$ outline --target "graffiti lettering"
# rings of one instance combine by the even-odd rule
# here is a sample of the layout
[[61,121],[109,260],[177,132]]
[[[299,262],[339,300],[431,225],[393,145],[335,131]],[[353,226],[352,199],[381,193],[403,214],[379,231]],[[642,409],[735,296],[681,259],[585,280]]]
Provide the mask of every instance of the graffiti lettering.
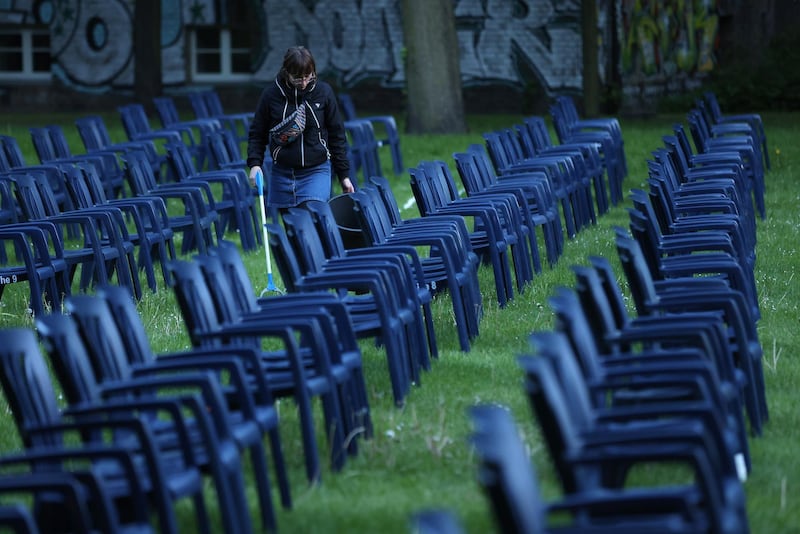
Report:
[[[276,74],[287,46],[303,43],[314,52],[319,71],[336,77],[346,88],[370,77],[389,87],[401,87],[405,79],[403,56],[404,49],[400,0],[317,0],[248,0],[259,12],[264,27],[253,79],[266,82]],[[462,79],[465,84],[521,83],[521,71],[534,72],[548,92],[581,88],[580,0],[454,0]],[[50,28],[54,73],[67,83],[90,92],[132,87],[134,62],[133,39],[134,0],[42,0],[38,2],[13,1],[0,3],[0,19],[5,25],[39,23]],[[692,74],[713,69],[713,46],[718,27],[714,3],[708,0],[624,0],[619,12],[622,74],[645,78],[679,72]],[[163,83],[174,86],[190,83],[189,27],[226,25],[225,3],[212,0],[162,0],[161,28]],[[598,6],[604,18],[608,0],[599,0]]]

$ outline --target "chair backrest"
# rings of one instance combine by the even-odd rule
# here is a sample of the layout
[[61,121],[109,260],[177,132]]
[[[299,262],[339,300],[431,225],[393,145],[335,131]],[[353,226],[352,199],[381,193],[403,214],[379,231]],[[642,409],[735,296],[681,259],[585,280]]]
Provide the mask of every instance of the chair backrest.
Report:
[[651,272],[640,245],[637,241],[624,233],[618,231],[615,242],[621,264],[633,299],[637,310],[643,313],[647,308],[647,302],[657,302],[658,295]]
[[435,214],[436,210],[444,205],[443,201],[436,191],[431,179],[420,164],[418,167],[409,169],[411,188],[421,216],[426,216]]
[[95,362],[87,352],[87,346],[79,331],[77,324],[71,317],[60,313],[55,313],[37,318],[37,328],[39,332],[39,336],[47,353],[68,404],[92,403],[99,400],[98,393],[98,372],[94,366],[100,362]]
[[659,243],[656,231],[646,216],[638,210],[632,208],[628,208],[630,234],[638,243],[643,256],[647,263],[649,269],[654,278],[660,278],[661,260],[661,252],[659,247]]
[[162,97],[154,97],[152,100],[157,112],[162,127],[168,127],[181,121],[173,99],[170,97],[160,96]]
[[29,130],[31,137],[32,143],[39,159],[43,163],[49,162],[58,158],[57,154],[49,135],[47,128],[43,127],[31,127]]
[[195,167],[191,152],[185,144],[177,142],[168,142],[165,147],[167,154],[167,159],[172,175],[176,177],[177,181],[181,181],[185,180],[190,176],[196,173]]
[[20,146],[16,138],[8,135],[0,135],[0,144],[2,147],[6,158],[11,168],[16,167],[22,167],[26,165],[26,162]]
[[187,331],[194,346],[220,346],[219,340],[210,340],[200,335],[205,332],[220,330],[221,323],[216,310],[213,297],[210,292],[199,264],[195,262],[180,260],[169,261],[167,267],[172,278],[172,285]]
[[128,359],[127,352],[118,328],[108,305],[104,300],[93,295],[73,295],[65,300],[65,307],[74,321],[93,367],[96,379],[100,382],[108,380],[128,380],[132,375],[131,364]]
[[0,171],[4,172],[9,170],[13,167],[6,152],[2,145],[2,141],[0,139]]
[[11,182],[12,190],[24,220],[39,220],[51,215],[56,215],[59,211],[58,206],[48,198],[43,196],[37,176],[37,173],[41,179],[41,174],[37,171],[14,174]]
[[272,258],[274,259],[282,280],[288,292],[293,292],[297,290],[297,284],[303,277],[302,271],[291,245],[289,242],[284,229],[280,224],[268,223],[267,225],[269,245],[272,252]]
[[479,172],[475,154],[471,152],[459,152],[452,155],[454,159],[460,180],[464,188],[468,195],[477,193],[487,188],[486,187]]
[[102,143],[102,147],[108,146],[113,144],[110,133],[103,118],[98,115],[92,115],[86,119],[91,122],[100,139]]
[[446,203],[457,201],[460,197],[458,187],[447,163],[442,160],[435,160],[431,161],[422,161],[421,164],[426,173],[434,180],[434,184]]
[[618,351],[619,347],[617,343],[608,342],[609,337],[618,331],[618,326],[613,312],[603,289],[599,276],[594,268],[581,265],[572,266],[576,279],[574,289],[578,296],[580,303],[589,322],[593,335],[604,352]]
[[512,154],[509,153],[505,144],[503,143],[502,134],[496,130],[492,132],[487,132],[483,134],[487,150],[493,166],[497,174],[502,174],[509,169],[514,161]]
[[138,103],[132,103],[118,107],[120,118],[127,135],[131,140],[135,139],[139,135],[151,132],[151,128],[143,105]]
[[595,270],[600,280],[603,289],[613,314],[615,324],[620,328],[628,322],[629,316],[623,293],[621,288],[617,282],[615,273],[610,261],[606,257],[600,256],[589,256],[589,261],[591,265]]
[[559,143],[564,143],[568,142],[570,135],[571,122],[569,118],[565,113],[561,106],[554,104],[549,107],[550,113]]
[[209,169],[218,169],[229,168],[233,166],[243,166],[244,163],[238,141],[236,140],[232,131],[226,128],[207,131],[203,135],[202,142],[206,149],[209,157],[208,166]]
[[351,163],[355,169],[360,169],[365,180],[371,176],[382,174],[378,150],[379,146],[372,123],[368,120],[364,119],[356,119],[343,122],[348,136],[348,144],[350,151]]
[[213,117],[221,116],[225,114],[222,103],[218,93],[212,89],[211,89],[200,92],[208,110],[209,114]]
[[234,294],[233,286],[229,281],[221,260],[217,255],[199,255],[194,259],[199,265],[211,294],[216,311],[220,320],[224,322],[230,322],[237,321],[241,316],[244,310],[239,306],[239,301]]
[[555,375],[561,386],[562,391],[567,392],[568,407],[572,421],[577,422],[581,429],[589,429],[595,422],[594,414],[597,407],[604,406],[607,402],[606,394],[596,394],[593,400],[586,378],[581,369],[578,360],[571,347],[568,337],[563,332],[553,331],[543,331],[534,333],[528,338],[531,344],[540,356],[549,360]]
[[49,138],[55,151],[56,156],[64,158],[69,157],[73,155],[68,143],[67,138],[61,125],[56,124],[46,125]]
[[585,313],[574,290],[565,288],[560,288],[548,298],[548,303],[555,316],[554,331],[560,333],[569,344],[570,354],[575,360],[585,378],[590,381],[602,380],[606,375],[597,341],[594,336]]
[[292,245],[298,259],[307,274],[319,272],[323,269],[327,259],[325,252],[310,213],[306,209],[292,208],[284,215],[283,219],[287,237]]
[[525,123],[520,124],[518,123],[513,126],[519,141],[520,146],[522,150],[522,154],[524,158],[531,158],[536,156],[538,151],[536,143],[531,130]]
[[497,172],[485,145],[475,143],[468,146],[467,151],[474,155],[478,172],[485,189],[497,181]]
[[101,174],[95,166],[87,162],[78,162],[75,167],[79,170],[95,204],[104,204],[108,202],[108,198]]
[[152,171],[149,161],[145,152],[140,150],[131,150],[122,155],[123,164],[129,186],[135,195],[142,195],[146,194],[157,186],[156,178]]
[[232,290],[232,296],[237,299],[239,309],[246,312],[258,310],[258,305],[256,299],[256,292],[238,248],[235,243],[225,240],[220,240],[217,245],[209,248],[209,253],[219,257],[228,279]]
[[116,285],[105,285],[97,289],[97,297],[105,301],[123,342],[128,361],[132,364],[148,364],[153,362],[156,357],[152,350],[147,332],[141,316],[137,310],[135,302],[130,293],[126,288]]
[[353,193],[352,197],[354,201],[354,210],[358,215],[361,222],[360,226],[364,232],[367,242],[371,244],[379,244],[385,242],[392,231],[391,219],[376,188],[372,187],[363,187]]
[[325,253],[328,258],[344,256],[347,252],[333,212],[330,206],[327,202],[317,201],[310,201],[305,204],[305,208],[310,212]]
[[348,94],[343,92],[339,92],[338,97],[339,104],[339,108],[345,121],[349,121],[357,119],[357,115],[355,106],[351,96]]
[[569,407],[569,402],[556,377],[550,359],[539,356],[521,356],[518,361],[525,374],[525,387],[548,451],[565,492],[570,493],[584,489],[598,482],[588,477],[589,473],[574,469],[569,458],[580,446],[580,428],[573,422]]
[[530,134],[530,138],[534,143],[536,152],[554,146],[553,141],[544,118],[540,116],[528,116],[523,119],[523,122],[527,128]]
[[190,104],[197,118],[202,119],[212,118],[212,115],[208,107],[202,91],[194,91],[187,94],[190,101]]
[[496,524],[501,532],[518,534],[544,532],[546,526],[541,498],[533,467],[512,416],[507,408],[496,405],[480,405],[470,408],[470,415],[473,426],[471,441],[479,459],[478,480],[490,500]]
[[4,178],[0,178],[0,225],[16,223],[18,221],[17,210],[17,205],[12,193],[10,180]]
[[55,433],[44,433],[30,434],[28,428],[44,427],[61,422],[61,416],[49,370],[40,350],[34,330],[25,328],[8,328],[0,330],[0,380],[6,401],[16,424],[22,443],[27,447],[39,445],[50,446],[58,446],[62,443]]
[[75,166],[64,166],[63,173],[67,189],[74,205],[79,208],[86,208],[91,207],[99,202],[95,199],[96,195],[104,195],[101,185],[99,190],[94,189],[98,184],[90,183],[82,170]]
[[370,176],[367,180],[368,185],[373,186],[378,193],[392,226],[400,225],[403,221],[400,209],[390,183],[388,179],[382,176]]

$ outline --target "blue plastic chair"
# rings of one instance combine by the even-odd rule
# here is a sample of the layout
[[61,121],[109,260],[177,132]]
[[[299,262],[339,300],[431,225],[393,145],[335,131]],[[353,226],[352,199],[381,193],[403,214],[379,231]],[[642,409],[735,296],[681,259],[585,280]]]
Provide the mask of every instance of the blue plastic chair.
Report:
[[687,506],[703,515],[691,514],[690,518],[705,523],[711,532],[748,532],[744,493],[730,457],[723,451],[717,451],[713,431],[704,421],[688,417],[662,421],[632,421],[624,424],[624,417],[613,424],[596,422],[595,415],[583,408],[583,420],[576,420],[576,398],[573,391],[567,393],[560,384],[552,363],[560,356],[556,348],[543,344],[536,347],[538,356],[523,356],[518,360],[525,373],[525,387],[549,452],[565,492],[570,495],[586,491],[624,488],[627,474],[631,467],[641,462],[686,463],[694,472],[694,482],[686,485],[653,486],[646,489],[656,507],[667,500],[673,503],[685,502]]
[[42,164],[85,163],[90,163],[98,169],[98,175],[102,176],[103,185],[109,198],[116,198],[124,195],[123,186],[124,180],[123,171],[116,155],[112,152],[96,151],[90,154],[73,154],[70,149],[65,135],[60,125],[49,125],[44,127],[29,129],[34,148]]
[[[80,265],[80,290],[85,291],[93,284],[105,284],[115,273],[119,284],[128,288],[133,296],[141,299],[141,289],[138,277],[133,275],[138,271],[133,245],[121,212],[112,208],[60,211],[47,178],[41,172],[9,174],[15,195],[22,210],[23,218],[27,224],[34,224],[40,227],[49,226],[51,239],[59,242],[70,274],[69,286]],[[78,234],[77,246],[65,246],[66,241],[73,243],[69,236],[74,233]]]
[[541,533],[545,534],[635,532],[696,532],[704,526],[703,521],[694,521],[687,510],[688,506],[681,497],[671,498],[649,494],[643,491],[610,490],[577,492],[546,503],[539,490],[534,469],[510,411],[501,405],[476,405],[469,410],[473,426],[471,442],[478,456],[478,481],[489,500],[496,525],[500,531],[507,533]]
[[702,94],[707,110],[713,123],[746,122],[750,125],[752,130],[756,133],[762,147],[762,153],[764,157],[764,164],[767,169],[771,168],[766,134],[763,125],[763,121],[760,115],[755,113],[735,114],[729,114],[723,113],[715,93],[711,91],[707,91]]
[[[331,363],[327,352],[313,352],[314,361],[308,362],[303,360],[296,336],[296,330],[288,325],[264,321],[239,321],[235,323],[224,323],[220,318],[206,280],[198,262],[177,261],[170,264],[176,296],[186,328],[195,347],[222,350],[228,346],[258,351],[258,368],[263,372],[272,391],[276,398],[293,398],[297,407],[300,421],[307,475],[310,482],[317,482],[321,476],[317,439],[311,401],[312,397],[320,397],[325,419],[325,431],[328,437],[332,468],[336,470],[343,468],[347,457],[343,434],[345,427],[336,381],[331,379]],[[274,350],[263,350],[259,340],[271,340],[282,345]],[[321,335],[311,320],[305,324],[313,330],[298,332],[303,335]]]
[[262,242],[256,195],[243,168],[231,169],[216,169],[197,172],[187,147],[181,143],[168,143],[166,147],[169,165],[178,182],[204,181],[211,184],[216,184],[221,190],[214,198],[214,206],[219,215],[219,231],[221,235],[234,231],[238,232],[243,249],[247,251],[255,249]]
[[383,115],[359,117],[352,98],[349,94],[340,92],[338,95],[340,110],[345,121],[365,120],[374,125],[379,125],[383,133],[383,137],[377,139],[377,146],[389,146],[393,170],[395,174],[403,173],[404,169],[402,154],[400,146],[400,138],[396,122],[393,116],[389,115]]
[[534,245],[538,246],[539,239],[536,233],[541,231],[541,241],[544,246],[544,254],[551,266],[556,263],[563,245],[559,213],[550,194],[549,184],[544,176],[537,180],[499,180],[490,170],[491,164],[483,147],[477,144],[471,146],[467,152],[458,152],[453,155],[460,180],[468,197],[499,194],[514,194],[520,209],[520,217],[531,230],[530,245],[536,271],[536,259],[543,254],[538,252],[534,255]]
[[35,316],[44,315],[46,309],[60,309],[62,301],[62,295],[71,293],[67,264],[64,258],[63,246],[60,240],[50,241],[45,228],[23,224],[5,224],[0,227],[0,250],[14,250],[14,256],[5,255],[0,262],[0,299],[8,285],[27,282],[29,289],[29,306]]
[[169,217],[163,198],[155,196],[129,197],[109,200],[106,196],[96,170],[91,164],[80,163],[75,167],[64,168],[64,176],[68,189],[76,204],[83,209],[108,206],[119,209],[133,225],[129,235],[131,241],[138,249],[137,263],[140,270],[145,272],[148,285],[152,291],[156,291],[157,285],[154,269],[155,260],[159,262],[165,283],[168,283],[168,276],[163,266],[168,260],[176,257],[174,241],[174,232],[170,225]]
[[[461,350],[469,351],[471,339],[478,335],[480,319],[482,315],[482,298],[477,277],[478,257],[473,251],[467,228],[462,216],[443,216],[401,219],[397,205],[389,187],[364,187],[350,196],[364,235],[371,246],[407,246],[420,247],[420,259],[428,286],[435,293],[447,289],[452,299]],[[387,209],[387,203],[392,204],[393,210]]]
[[342,318],[320,302],[314,306],[292,305],[286,306],[279,314],[274,307],[270,310],[258,306],[251,311],[242,308],[234,294],[236,290],[219,254],[196,257],[223,324],[257,323],[263,325],[290,326],[302,335],[299,345],[300,355],[308,376],[311,377],[323,370],[316,362],[324,352],[330,363],[328,378],[338,388],[338,397],[341,403],[340,411],[344,421],[344,434],[352,437],[348,447],[348,454],[355,455],[358,450],[358,436],[362,434],[371,435],[371,422],[369,405],[364,378],[361,352],[356,342],[349,317]]
[[[371,277],[360,279],[364,290],[374,292],[378,298],[376,302],[371,302],[365,298],[369,293],[364,293],[360,299],[342,299],[340,295],[341,291],[349,291],[359,279],[348,280],[340,274],[322,274],[304,275],[283,227],[276,224],[268,224],[270,245],[274,260],[289,294],[298,293],[315,295],[321,291],[333,293],[347,307],[352,319],[354,327],[361,336],[371,333],[375,340],[385,347],[387,364],[395,404],[402,405],[410,389],[410,381],[407,374],[407,364],[409,355],[404,329],[395,311],[395,302],[391,295],[392,290]],[[365,299],[370,306],[359,306]]]
[[125,153],[122,157],[127,179],[134,196],[157,196],[162,198],[167,206],[169,217],[169,225],[174,231],[182,233],[181,250],[184,255],[193,249],[203,253],[221,237],[218,214],[210,185],[201,181],[181,183],[157,183],[151,169],[145,153],[137,149]]
[[357,257],[376,258],[395,255],[404,259],[408,264],[416,283],[416,291],[422,310],[426,330],[428,346],[428,352],[431,358],[438,358],[438,346],[431,307],[432,293],[425,279],[425,273],[416,250],[410,247],[399,246],[394,248],[386,246],[376,250],[369,247],[346,249],[334,213],[329,203],[318,201],[310,201],[304,206],[311,214],[325,254],[326,258]]
[[[522,146],[526,149],[528,157],[539,154],[549,155],[556,154],[580,155],[586,172],[593,184],[595,201],[597,205],[597,212],[600,216],[609,210],[609,190],[612,186],[608,176],[603,167],[599,144],[594,142],[576,143],[564,143],[554,144],[544,118],[540,116],[529,116],[524,118],[522,124],[516,126]],[[620,183],[613,186],[618,188]]]
[[[198,528],[208,533],[208,518],[203,497],[202,477],[192,462],[190,455],[167,455],[158,448],[151,431],[143,421],[137,417],[126,402],[109,402],[83,409],[71,408],[60,411],[49,369],[40,351],[35,333],[30,329],[0,329],[0,367],[0,383],[10,407],[25,450],[25,454],[48,469],[60,471],[59,464],[53,461],[70,457],[87,459],[97,466],[96,473],[109,481],[109,495],[118,500],[136,496],[139,491],[144,491],[157,510],[161,531],[172,533],[178,532],[174,505],[187,497],[193,500]],[[94,438],[104,430],[129,436],[129,441],[124,448],[110,446]],[[84,438],[78,444],[67,446],[64,440],[66,433],[77,433]],[[0,463],[9,462],[13,465],[19,464],[20,458],[0,457]],[[146,510],[145,504],[132,500],[133,506]],[[111,458],[117,458],[116,462],[103,461]]]
[[[135,375],[125,358],[124,348],[108,309],[103,301],[91,296],[83,295],[65,302],[70,315],[51,314],[38,320],[37,327],[68,404],[77,408],[90,407],[119,399],[127,401],[130,410],[147,423],[163,450],[190,455],[193,463],[211,478],[219,501],[220,511],[225,528],[237,528],[249,533],[252,528],[244,494],[243,474],[236,439],[245,434],[244,425],[235,430],[221,393],[219,383],[204,372],[166,373],[161,376],[150,375],[143,368]],[[181,413],[179,418],[166,421],[160,418],[161,413],[172,410],[176,405],[190,414]],[[184,433],[189,442],[177,447],[178,435]],[[125,444],[127,436],[117,436],[115,443]]]
[[653,278],[638,243],[620,231],[616,239],[619,256],[638,308],[645,314],[659,308],[663,298],[663,306],[673,310],[700,310],[717,312],[724,319],[726,327],[724,332],[737,359],[737,366],[744,376],[736,382],[746,381],[745,399],[752,428],[756,434],[760,434],[762,425],[768,418],[768,409],[762,359],[763,353],[753,321],[748,319],[746,298],[741,292],[724,285],[720,287],[713,279],[692,277],[688,279],[672,278],[659,284]]
[[190,103],[195,115],[199,119],[214,119],[220,121],[224,127],[230,131],[235,137],[238,142],[247,141],[250,126],[253,116],[253,112],[237,113],[231,113],[225,112],[220,98],[217,92],[212,89],[189,92],[188,96]]
[[195,137],[199,134],[191,128],[180,124],[158,129],[152,127],[143,104],[139,103],[131,103],[117,107],[120,119],[129,141],[137,141],[146,140],[155,142],[158,150],[163,154],[163,148],[158,148],[169,142],[180,142],[185,144],[193,154],[197,168],[201,169],[205,167],[207,156],[206,148],[200,137]]
[[[515,260],[514,264],[518,290],[521,291],[533,275],[527,250],[512,252],[512,246],[519,244],[518,228],[511,226],[509,205],[490,205],[475,200],[457,204],[447,200],[439,179],[440,172],[430,161],[427,167],[424,162],[418,167],[410,170],[412,188],[421,216],[428,217],[439,215],[454,215],[464,217],[470,231],[469,236],[473,251],[485,262],[491,264],[494,276],[498,303],[503,308],[514,296],[514,283],[511,272],[512,256]],[[498,212],[504,210],[503,216]]]
[[382,307],[384,313],[389,311],[396,319],[407,355],[397,363],[407,382],[419,384],[421,380],[420,371],[431,367],[421,302],[416,289],[417,282],[405,257],[394,254],[371,257],[365,255],[327,258],[322,243],[310,213],[302,209],[291,209],[284,217],[286,234],[306,277],[341,274],[348,279],[339,284],[338,293],[350,306],[353,311],[362,310],[370,314],[378,313]]

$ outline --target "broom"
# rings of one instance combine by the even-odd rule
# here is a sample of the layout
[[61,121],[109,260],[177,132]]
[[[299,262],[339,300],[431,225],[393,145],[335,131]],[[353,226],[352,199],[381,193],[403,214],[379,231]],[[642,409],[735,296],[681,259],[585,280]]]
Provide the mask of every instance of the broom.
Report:
[[274,282],[272,271],[269,240],[265,207],[264,200],[264,185],[263,174],[260,169],[256,175],[256,183],[258,194],[260,208],[265,254],[267,277],[267,287],[262,291],[260,296],[263,296],[266,292],[271,291],[282,293],[276,286]]

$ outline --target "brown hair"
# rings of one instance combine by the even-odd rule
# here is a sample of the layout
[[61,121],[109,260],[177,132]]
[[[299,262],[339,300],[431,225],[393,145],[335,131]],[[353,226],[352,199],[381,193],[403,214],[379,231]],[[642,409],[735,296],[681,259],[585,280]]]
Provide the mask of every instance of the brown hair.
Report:
[[315,61],[310,51],[302,46],[289,47],[285,53],[282,66],[282,72],[285,77],[291,76],[296,77],[301,77],[316,73]]

